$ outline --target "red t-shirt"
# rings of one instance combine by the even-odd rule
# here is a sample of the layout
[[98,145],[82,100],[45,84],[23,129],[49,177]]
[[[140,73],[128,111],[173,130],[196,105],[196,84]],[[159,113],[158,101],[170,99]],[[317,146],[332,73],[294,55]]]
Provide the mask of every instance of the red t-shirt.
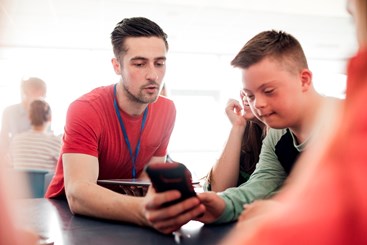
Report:
[[[125,141],[113,103],[114,98],[113,89],[113,85],[97,88],[73,102],[68,109],[65,128],[65,132],[63,138],[63,145],[54,176],[45,195],[47,198],[65,195],[62,156],[63,153],[79,153],[91,155],[97,157],[99,162],[99,179],[132,178],[132,163],[129,151]],[[145,166],[153,156],[165,156],[167,153],[167,148],[169,141],[175,122],[176,110],[174,104],[170,99],[160,96],[157,101],[148,105],[148,111],[145,126],[141,135],[140,149],[139,154],[136,160],[136,175],[139,176]],[[120,110],[121,116],[126,129],[133,153],[134,152],[139,138],[143,115],[135,117],[131,116]]]

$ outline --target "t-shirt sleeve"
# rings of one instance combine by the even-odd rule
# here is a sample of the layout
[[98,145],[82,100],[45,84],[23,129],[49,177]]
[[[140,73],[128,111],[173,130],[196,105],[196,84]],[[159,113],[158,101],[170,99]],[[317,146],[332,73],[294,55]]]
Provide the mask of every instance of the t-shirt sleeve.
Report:
[[155,156],[163,156],[167,155],[167,150],[169,142],[172,132],[173,131],[176,117],[176,109],[174,104],[171,100],[167,107],[165,108],[166,112],[162,114],[166,115],[166,117],[165,128],[160,146],[159,147],[156,151],[154,155]]
[[98,141],[101,130],[101,122],[99,118],[99,113],[86,101],[75,100],[70,106],[68,110],[66,119],[65,132],[63,138],[63,153],[81,153],[90,155],[98,157]]
[[243,205],[250,203],[258,199],[263,199],[270,196],[280,188],[287,176],[285,171],[278,159],[275,153],[275,146],[278,140],[281,138],[282,130],[270,130],[268,134],[264,139],[260,155],[259,161],[254,172],[250,177],[248,181],[236,188],[230,188],[220,194],[226,203],[226,209],[219,219],[215,223],[223,223],[232,221],[237,219],[243,210]]

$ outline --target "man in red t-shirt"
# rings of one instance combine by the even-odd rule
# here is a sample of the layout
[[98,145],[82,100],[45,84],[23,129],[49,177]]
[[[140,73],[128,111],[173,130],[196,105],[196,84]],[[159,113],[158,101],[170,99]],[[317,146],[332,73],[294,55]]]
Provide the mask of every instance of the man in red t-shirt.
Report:
[[118,23],[111,35],[113,49],[115,56],[112,60],[112,64],[115,71],[121,78],[117,84],[98,88],[84,95],[72,103],[68,110],[65,128],[64,142],[55,175],[45,195],[49,198],[66,196],[70,209],[74,213],[107,219],[119,220],[152,227],[164,233],[169,233],[176,230],[191,219],[201,214],[204,208],[196,197],[166,208],[161,208],[163,203],[179,198],[179,191],[173,191],[162,193],[155,193],[151,187],[145,197],[137,197],[120,194],[96,184],[98,179],[133,178],[144,178],[144,165],[166,161],[167,149],[170,136],[174,126],[176,111],[173,102],[167,98],[159,96],[163,83],[166,67],[166,54],[168,50],[167,36],[157,24],[145,18],[138,18],[127,18]]

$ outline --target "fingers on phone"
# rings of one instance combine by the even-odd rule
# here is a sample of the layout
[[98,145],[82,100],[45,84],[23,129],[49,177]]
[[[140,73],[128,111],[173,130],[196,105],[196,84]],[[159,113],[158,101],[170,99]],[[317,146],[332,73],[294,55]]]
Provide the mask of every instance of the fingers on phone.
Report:
[[168,191],[161,193],[155,193],[150,201],[147,202],[145,208],[151,210],[155,209],[159,209],[166,203],[179,199],[181,195],[179,191],[175,190],[170,190],[172,191]]
[[192,219],[201,214],[200,203],[200,201],[196,198],[190,198],[183,201],[173,205],[167,208],[166,212],[169,218],[171,217],[175,217],[179,219],[180,220],[181,218],[181,222],[185,221],[186,222]]
[[163,220],[161,215],[161,220],[153,221],[152,223],[155,228],[160,231],[167,234],[168,233],[175,231],[190,221],[203,214],[204,210],[197,202],[196,205],[192,206],[195,202],[189,199],[175,205],[173,205],[164,209],[165,215]]

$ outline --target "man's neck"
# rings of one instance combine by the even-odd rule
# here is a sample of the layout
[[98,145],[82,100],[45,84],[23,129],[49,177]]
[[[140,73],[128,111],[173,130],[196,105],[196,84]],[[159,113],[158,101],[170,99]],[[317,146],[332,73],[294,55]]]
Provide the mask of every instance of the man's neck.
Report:
[[142,114],[148,105],[149,104],[143,104],[135,102],[131,100],[123,93],[121,84],[120,81],[117,85],[116,90],[116,96],[118,107],[126,113],[132,116],[138,116]]

